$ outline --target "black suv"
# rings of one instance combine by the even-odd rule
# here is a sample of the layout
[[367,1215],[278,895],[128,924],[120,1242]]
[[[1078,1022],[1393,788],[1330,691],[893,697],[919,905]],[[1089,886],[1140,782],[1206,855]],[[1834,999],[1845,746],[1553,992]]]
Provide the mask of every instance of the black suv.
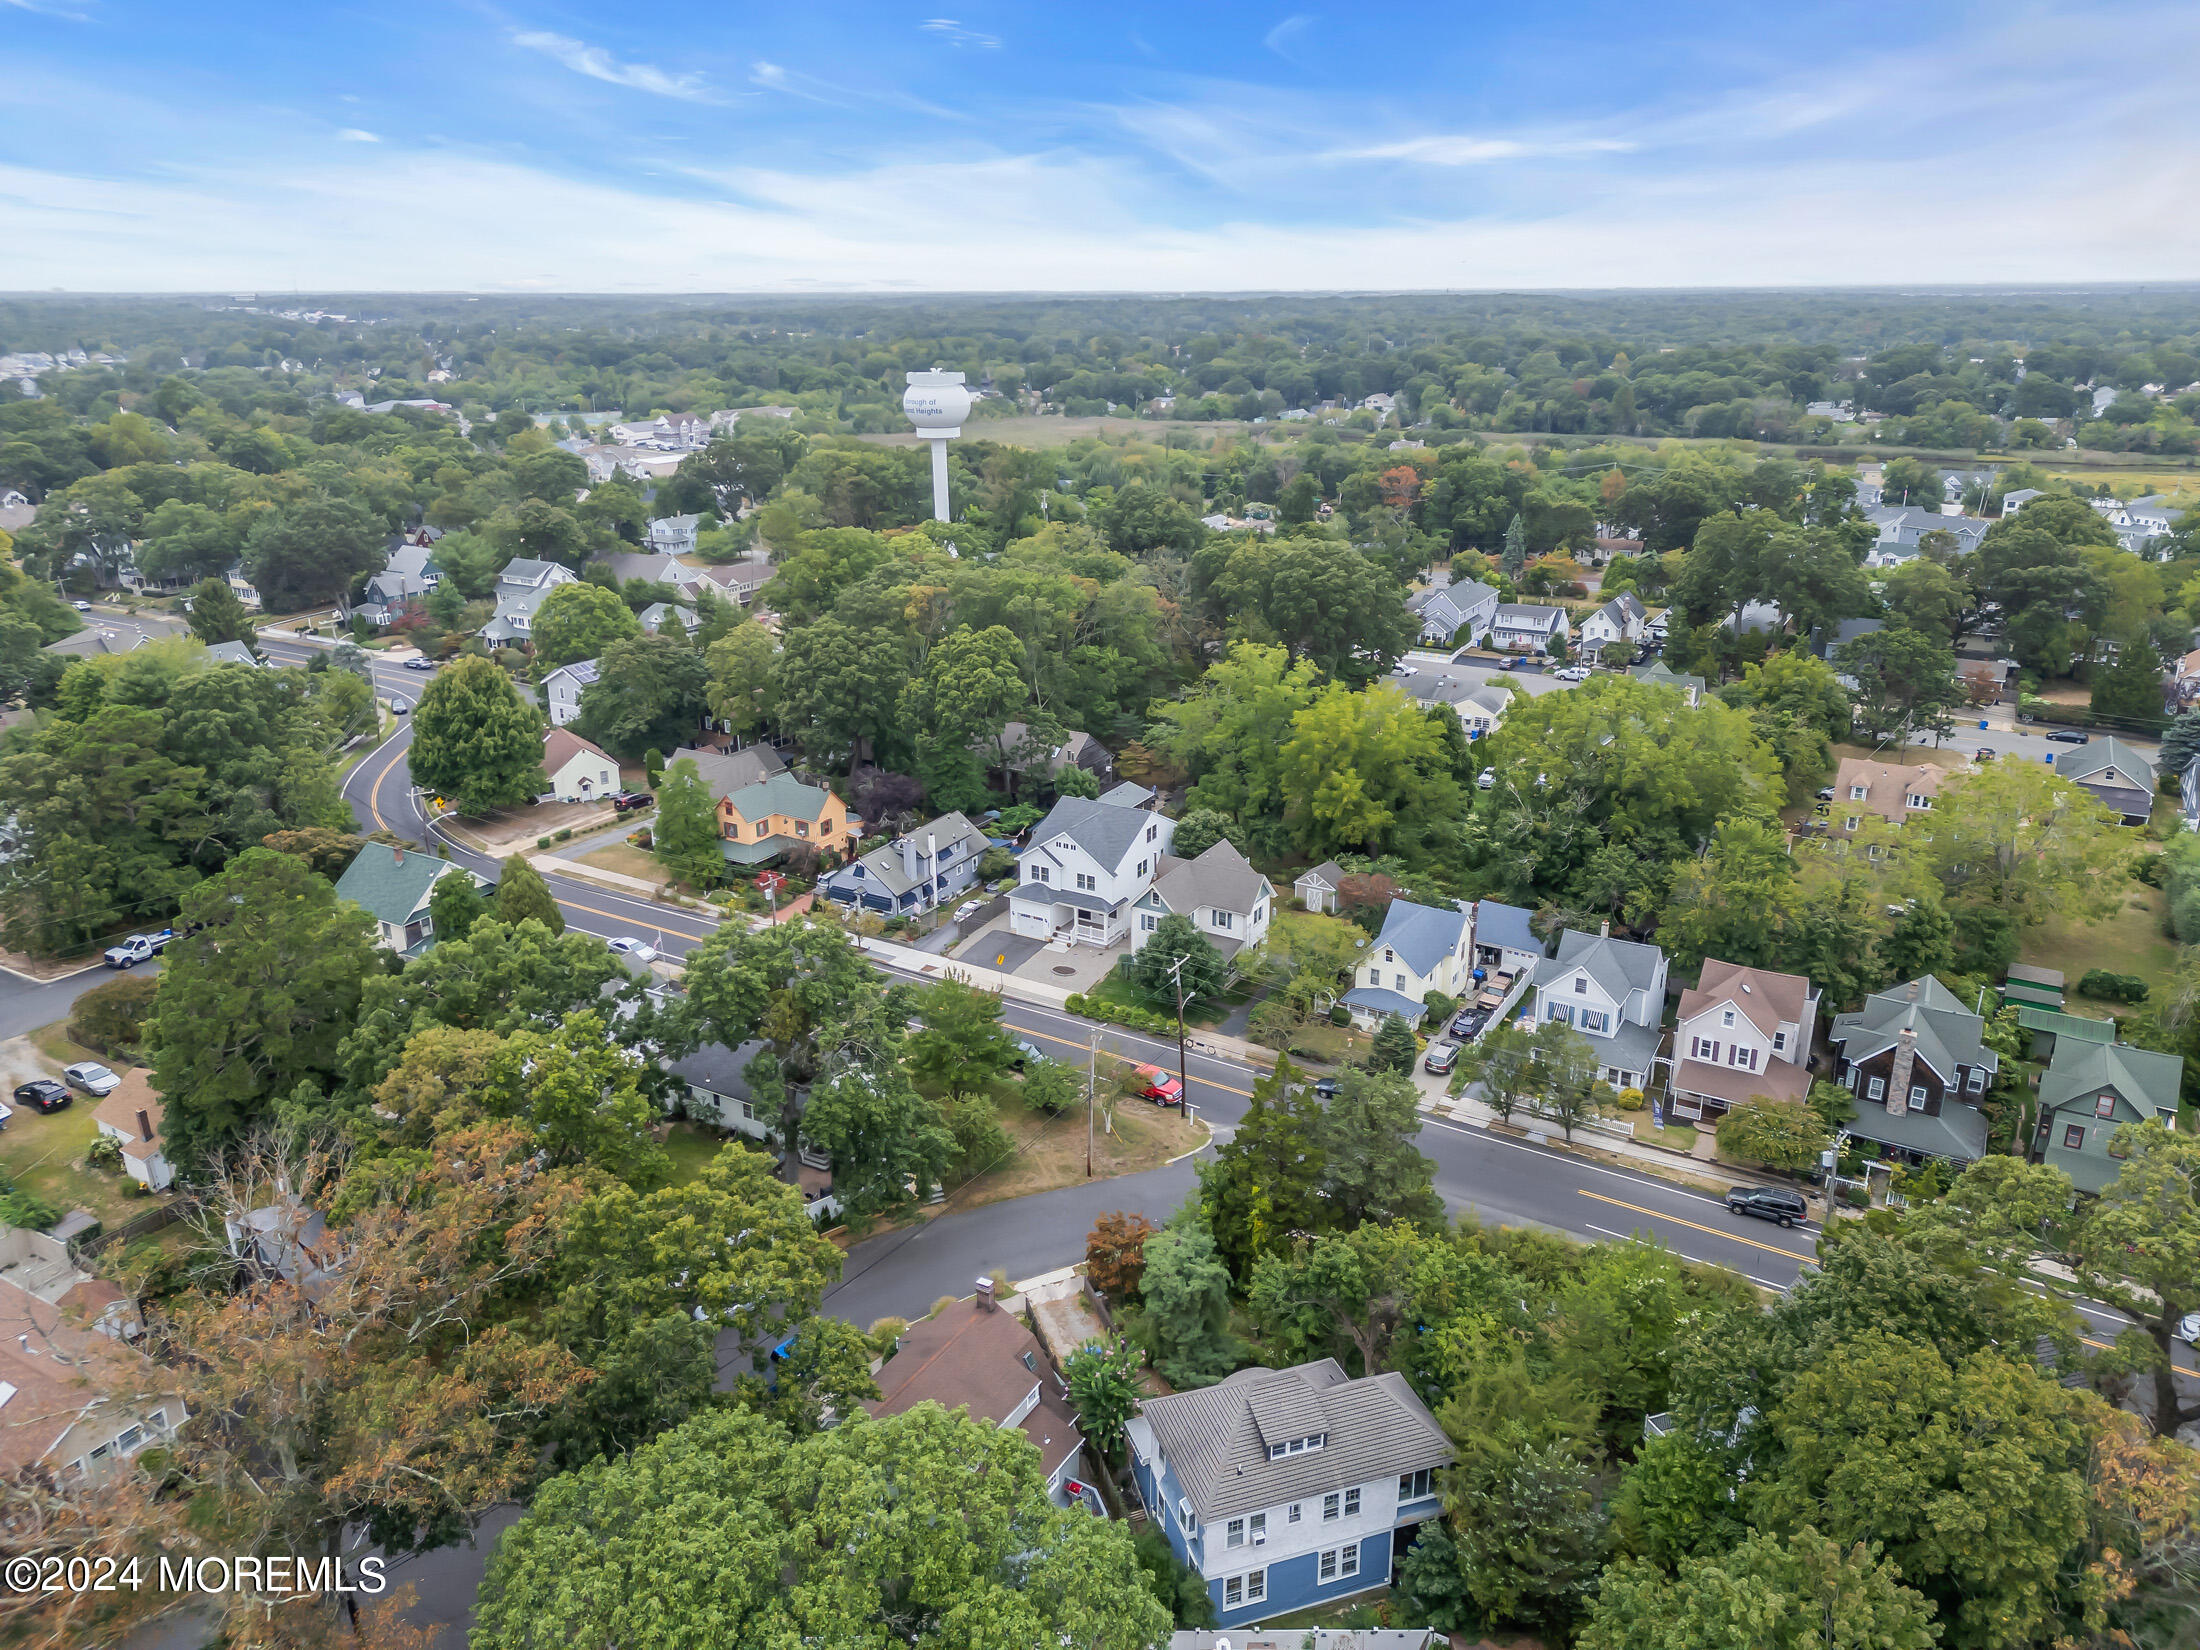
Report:
[[1730,1213],[1751,1215],[1776,1221],[1782,1227],[1794,1226],[1807,1218],[1807,1202],[1800,1193],[1789,1189],[1748,1186],[1734,1186],[1726,1195],[1726,1205]]
[[12,1092],[15,1102],[43,1113],[49,1113],[68,1107],[73,1098],[68,1089],[61,1083],[49,1078],[42,1078],[20,1085]]

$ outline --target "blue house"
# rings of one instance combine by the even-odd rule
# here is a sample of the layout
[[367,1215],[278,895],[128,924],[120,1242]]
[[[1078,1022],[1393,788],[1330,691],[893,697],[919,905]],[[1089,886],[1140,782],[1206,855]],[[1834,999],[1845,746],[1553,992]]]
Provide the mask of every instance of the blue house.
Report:
[[974,824],[960,813],[951,811],[830,873],[819,885],[825,896],[842,904],[886,916],[924,914],[968,891],[977,881],[977,867],[990,844]]
[[1352,1380],[1333,1358],[1291,1368],[1242,1370],[1215,1386],[1147,1400],[1128,1428],[1134,1476],[1152,1517],[1181,1558],[1205,1579],[1224,1627],[1240,1626],[1385,1586],[1396,1555],[1409,1547],[1420,1524],[1441,1514],[1434,1474],[1454,1460],[1448,1438],[1402,1376],[1392,1372]]

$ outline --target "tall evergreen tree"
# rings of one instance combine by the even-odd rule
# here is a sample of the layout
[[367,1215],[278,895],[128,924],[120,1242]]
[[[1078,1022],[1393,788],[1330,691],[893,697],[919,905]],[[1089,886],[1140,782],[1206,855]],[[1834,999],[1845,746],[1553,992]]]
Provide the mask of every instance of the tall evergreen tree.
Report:
[[495,914],[499,921],[514,926],[530,918],[543,922],[555,934],[563,934],[566,926],[564,917],[544,879],[523,854],[515,853],[502,862],[499,881],[495,891]]
[[1509,577],[1518,577],[1524,570],[1526,558],[1525,532],[1522,515],[1516,512],[1505,530],[1500,565],[1503,572]]
[[653,826],[653,850],[658,860],[674,878],[700,890],[713,887],[723,878],[725,866],[714,800],[694,760],[683,757],[668,769],[658,793],[658,810]]
[[1231,1372],[1237,1363],[1239,1343],[1229,1330],[1229,1273],[1221,1261],[1199,1203],[1195,1199],[1178,1211],[1168,1226],[1148,1240],[1142,1288],[1146,1311],[1158,1345],[1154,1365],[1171,1384],[1181,1388],[1212,1384]]
[[1246,1280],[1259,1256],[1284,1247],[1294,1233],[1317,1230],[1325,1218],[1317,1193],[1323,1172],[1320,1104],[1298,1070],[1280,1055],[1269,1076],[1256,1080],[1247,1112],[1229,1141],[1218,1149],[1212,1161],[1198,1164],[1201,1207],[1215,1246],[1234,1277]]
[[209,577],[194,587],[190,595],[189,623],[192,633],[210,645],[237,639],[252,644],[255,632],[252,620],[241,600],[224,578]]
[[1401,1016],[1392,1013],[1386,1017],[1375,1035],[1367,1063],[1370,1071],[1408,1074],[1412,1071],[1417,1054],[1418,1046],[1413,1032]]

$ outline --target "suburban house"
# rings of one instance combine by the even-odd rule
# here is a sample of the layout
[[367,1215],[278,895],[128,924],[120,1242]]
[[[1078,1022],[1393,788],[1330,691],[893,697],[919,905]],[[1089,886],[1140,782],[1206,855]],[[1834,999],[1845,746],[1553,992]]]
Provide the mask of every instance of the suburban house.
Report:
[[422,575],[385,569],[368,578],[359,602],[353,609],[354,614],[381,629],[407,615],[420,610],[426,596],[435,586]]
[[702,620],[692,608],[659,602],[645,607],[637,617],[643,633],[661,634],[677,623],[686,636],[692,636],[701,628]]
[[1701,705],[1706,689],[1706,680],[1700,675],[1674,672],[1660,659],[1655,659],[1646,664],[1633,667],[1627,673],[1635,680],[1653,686],[1674,688],[1682,693],[1688,706],[1692,708]]
[[1438,645],[1476,645],[1489,629],[1498,605],[1498,591],[1475,580],[1462,583],[1448,583],[1408,596],[1406,604],[1419,620],[1421,642]]
[[565,665],[545,675],[540,685],[541,695],[548,718],[553,727],[562,727],[578,719],[583,691],[598,679],[598,661],[591,659]]
[[973,1298],[956,1302],[903,1330],[894,1353],[874,1373],[881,1396],[862,1405],[873,1417],[893,1416],[929,1400],[948,1410],[967,1409],[971,1418],[1003,1429],[1020,1428],[1039,1452],[1050,1498],[1059,1506],[1084,1501],[1066,1488],[1083,1482],[1083,1436],[1060,1376],[1036,1337],[1018,1315],[1002,1308],[994,1299],[992,1279],[980,1278]]
[[[778,1153],[779,1114],[757,1103],[745,1075],[751,1059],[766,1046],[761,1039],[752,1039],[732,1049],[721,1043],[706,1044],[687,1057],[667,1064],[665,1069],[686,1086],[682,1102],[690,1118],[714,1123],[729,1131],[760,1142]],[[794,1154],[779,1153],[777,1177],[800,1190],[811,1215],[837,1216],[842,1205],[832,1195],[831,1161],[825,1153],[798,1138]],[[803,1095],[796,1093],[798,1112]]]
[[726,825],[722,804],[728,796],[786,771],[786,763],[777,751],[768,745],[753,745],[731,751],[692,746],[676,749],[667,763],[668,768],[683,760],[694,761],[703,782],[720,805],[720,823],[722,836]]
[[1400,683],[1424,709],[1437,703],[1451,706],[1471,742],[1496,731],[1509,708],[1514,688],[1508,681],[1455,675],[1440,666],[1426,670],[1417,670]]
[[165,1115],[161,1095],[152,1087],[150,1070],[140,1066],[124,1073],[119,1083],[97,1106],[92,1115],[98,1133],[117,1142],[128,1174],[151,1192],[165,1191],[174,1181],[174,1170],[160,1149],[159,1136]]
[[255,584],[245,575],[241,561],[227,570],[224,580],[246,610],[256,612],[262,610],[263,600]]
[[1829,806],[1834,835],[1855,835],[1869,815],[1898,826],[1914,815],[1930,811],[1942,786],[1954,770],[1931,764],[1911,766],[1892,765],[1866,758],[1844,758],[1839,762],[1833,786],[1834,797]]
[[2046,495],[2041,489],[2015,489],[2003,494],[2001,502],[2001,515],[2005,518],[2019,514],[2025,505],[2038,498]]
[[2054,772],[2095,796],[2127,826],[2144,826],[2149,820],[2156,792],[2156,771],[2153,764],[2111,735],[2066,750],[2054,758]]
[[2175,663],[2173,674],[2173,687],[2177,704],[2181,707],[2189,706],[2196,698],[2200,698],[2200,647],[2183,654]]
[[1355,964],[1353,985],[1341,998],[1355,1023],[1372,1031],[1393,1013],[1416,1026],[1426,1012],[1424,997],[1432,991],[1457,999],[1468,991],[1472,966],[1472,920],[1470,910],[1454,907],[1433,907],[1395,898],[1386,909],[1383,927]]
[[1983,1021],[1930,974],[1869,998],[1858,1012],[1834,1017],[1829,1042],[1836,1056],[1833,1078],[1855,1094],[1860,1115],[1847,1126],[1852,1135],[1875,1142],[1907,1160],[1946,1159],[1961,1167],[1986,1154],[1987,1123],[1978,1105],[1998,1066],[2000,1057],[1982,1041]]
[[997,735],[979,741],[973,748],[984,761],[989,775],[1006,787],[1012,777],[1037,778],[1049,783],[1067,767],[1076,766],[1101,781],[1113,777],[1113,759],[1103,744],[1083,731],[1070,731],[1061,742],[1043,751],[1032,745],[1028,724],[1018,721],[1007,722]]
[[1493,611],[1488,645],[1496,650],[1522,653],[1551,651],[1554,643],[1566,641],[1571,633],[1570,619],[1564,609],[1552,606],[1531,604],[1498,604]]
[[859,857],[820,880],[820,890],[827,898],[884,916],[924,914],[961,895],[976,883],[980,861],[990,845],[982,832],[961,813],[951,811]]
[[1216,1385],[1148,1399],[1128,1424],[1132,1474],[1150,1515],[1178,1555],[1205,1580],[1223,1626],[1236,1626],[1383,1587],[1390,1579],[1394,1555],[1410,1546],[1420,1523],[1442,1516],[1437,1476],[1454,1458],[1448,1438],[1401,1373],[1389,1372],[1352,1379],[1333,1358],[1290,1368],[1240,1370]]
[[513,645],[530,638],[533,618],[550,589],[560,584],[575,582],[576,576],[561,564],[530,558],[518,558],[507,564],[499,574],[494,591],[496,610],[491,620],[481,629],[480,636],[492,645]]
[[64,1243],[44,1233],[0,1227],[0,1471],[15,1479],[38,1467],[61,1481],[104,1477],[145,1447],[167,1438],[188,1416],[172,1374],[127,1344],[142,1328],[121,1289],[78,1268]]
[[543,768],[549,782],[547,793],[563,803],[602,800],[620,790],[618,762],[599,747],[563,726],[550,729],[544,737]]
[[2053,1059],[2039,1080],[2039,1123],[2033,1146],[2036,1159],[2066,1172],[2080,1193],[2097,1194],[2119,1175],[2123,1153],[2111,1145],[2118,1127],[2155,1117],[2174,1130],[2179,1103],[2183,1062],[2180,1057],[2112,1042],[2098,1043],[2058,1036]]
[[1190,861],[1163,854],[1157,879],[1136,903],[1137,922],[1130,936],[1131,951],[1141,950],[1166,915],[1184,915],[1225,958],[1266,940],[1276,891],[1232,843],[1223,838]]
[[227,641],[207,646],[205,657],[206,663],[210,666],[218,664],[234,664],[256,669],[268,668],[266,662],[254,653],[250,645],[242,641]]
[[701,517],[697,514],[684,514],[650,520],[644,530],[644,542],[651,550],[668,555],[690,554],[695,551]]
[[1105,946],[1126,938],[1132,926],[1128,912],[1153,883],[1174,833],[1175,822],[1145,806],[1152,793],[1125,783],[1097,800],[1062,796],[1032,832],[1020,862],[1020,881],[1009,897],[1012,933]]
[[1882,505],[1863,506],[1863,514],[1877,532],[1877,541],[1867,553],[1863,564],[1869,568],[1890,568],[1918,558],[1925,537],[1938,533],[1949,535],[1956,555],[1966,555],[1976,550],[1992,522],[1985,518],[1909,506]]
[[446,874],[471,875],[453,862],[414,850],[369,842],[352,861],[336,884],[337,897],[358,904],[376,921],[377,944],[409,958],[423,954],[435,944],[428,904],[434,884]]
[[1820,1000],[1807,978],[1705,959],[1697,986],[1681,995],[1669,1086],[1673,1111],[1686,1118],[1714,1117],[1759,1097],[1799,1104],[1807,1098],[1810,1084],[1808,1061]]
[[1346,874],[1334,861],[1326,861],[1301,873],[1293,882],[1294,894],[1307,911],[1326,914],[1338,908],[1337,891]]
[[699,449],[709,444],[713,429],[713,418],[693,413],[667,413],[652,419],[616,422],[609,425],[606,432],[614,443],[662,451],[683,452]]
[[436,587],[441,581],[440,570],[433,559],[434,541],[441,536],[441,530],[432,527],[419,529],[396,537],[388,548],[383,571],[421,578],[430,589]]
[[773,860],[791,848],[808,847],[823,853],[846,854],[854,844],[845,804],[833,791],[804,783],[783,770],[722,797],[717,806],[725,859],[737,865],[752,866]]
[[1556,955],[1537,965],[1533,980],[1536,1023],[1564,1020],[1587,1038],[1599,1062],[1598,1078],[1618,1089],[1644,1089],[1654,1069],[1661,1036],[1668,961],[1659,947],[1610,938],[1608,922],[1596,936],[1570,929],[1560,933]]
[[1531,910],[1482,899],[1473,907],[1471,928],[1474,966],[1485,973],[1501,972],[1516,978],[1543,962],[1548,954],[1546,945],[1533,931]]
[[1648,615],[1644,604],[1632,592],[1624,592],[1611,599],[1582,621],[1578,633],[1578,647],[1587,656],[1598,656],[1606,647],[1615,647],[1625,654],[1631,654],[1635,645],[1647,631]]

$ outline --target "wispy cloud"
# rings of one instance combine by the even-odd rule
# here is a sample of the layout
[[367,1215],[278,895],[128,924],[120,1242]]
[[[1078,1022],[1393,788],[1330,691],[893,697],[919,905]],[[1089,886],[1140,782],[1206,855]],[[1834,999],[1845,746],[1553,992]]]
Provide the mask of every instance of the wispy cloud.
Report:
[[521,32],[511,37],[515,45],[545,54],[572,71],[605,82],[664,97],[701,102],[716,100],[700,73],[673,74],[650,64],[620,62],[604,49],[567,36],[546,32]]
[[1316,19],[1311,14],[1292,14],[1274,25],[1263,37],[1263,46],[1271,52],[1290,61],[1290,55],[1285,48],[1298,35],[1311,25]]
[[932,34],[957,47],[969,46],[987,49],[998,49],[1003,43],[1000,37],[967,27],[958,20],[946,18],[934,18],[922,21],[918,26],[921,30]]
[[339,141],[353,143],[379,143],[383,140],[375,133],[361,128],[343,128],[336,135]]
[[1440,166],[1473,166],[1513,160],[1628,153],[1637,147],[1633,142],[1615,139],[1533,139],[1478,137],[1464,134],[1435,134],[1388,143],[1330,152],[1326,158],[1341,160],[1400,160]]
[[1,4],[32,14],[70,21],[83,22],[90,20],[87,13],[72,7],[49,3],[45,0],[0,0]]

